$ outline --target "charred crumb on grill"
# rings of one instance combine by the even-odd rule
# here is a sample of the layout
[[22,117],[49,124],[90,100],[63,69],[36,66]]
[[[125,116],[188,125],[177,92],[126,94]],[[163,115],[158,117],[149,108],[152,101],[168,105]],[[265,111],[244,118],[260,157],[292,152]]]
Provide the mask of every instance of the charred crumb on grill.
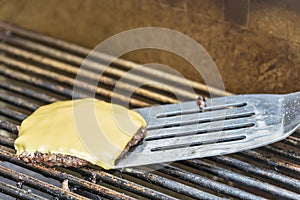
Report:
[[90,176],[89,176],[87,180],[91,182],[91,183],[95,183],[96,185],[97,181],[97,175],[93,170]]
[[30,163],[39,163],[43,165],[51,167],[55,166],[72,167],[81,167],[86,165],[90,163],[89,162],[85,160],[75,157],[76,156],[65,155],[58,153],[59,154],[43,153],[39,152],[31,153],[24,151],[26,152],[22,152],[19,156],[19,158],[25,162]]
[[23,188],[23,184],[24,182],[23,177],[19,176],[18,178],[18,182],[16,184],[17,187],[21,189]]
[[62,185],[62,189],[66,191],[70,191],[68,183],[68,179],[64,179],[66,180],[63,180]]
[[198,106],[199,106],[200,109],[202,109],[207,106],[206,105],[207,98],[204,96],[199,96],[196,101]]

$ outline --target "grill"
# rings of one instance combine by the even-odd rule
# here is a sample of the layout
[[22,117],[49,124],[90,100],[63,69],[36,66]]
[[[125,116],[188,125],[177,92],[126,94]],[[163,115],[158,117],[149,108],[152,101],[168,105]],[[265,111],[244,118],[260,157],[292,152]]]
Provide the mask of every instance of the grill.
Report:
[[[156,171],[147,172],[142,168],[137,168],[117,170],[103,170],[95,167],[73,168],[47,168],[37,164],[27,164],[17,159],[14,149],[13,144],[18,132],[17,127],[26,116],[42,105],[59,100],[71,99],[73,94],[79,99],[87,96],[86,91],[91,90],[90,80],[94,79],[93,74],[104,70],[101,64],[111,57],[100,53],[93,55],[94,65],[83,73],[79,86],[83,92],[72,93],[75,75],[82,61],[89,53],[90,49],[29,31],[0,21],[1,52],[0,57],[0,153],[0,190],[2,199],[143,199],[270,199],[300,199],[300,135],[299,131],[281,142],[260,148],[230,155],[182,161],[168,164]],[[196,99],[196,95],[183,91],[186,82],[177,76],[164,73],[152,68],[143,67],[138,69],[128,82],[121,85],[122,92],[118,93],[115,97],[120,104],[129,101],[132,108],[147,106],[156,104],[173,103],[178,101],[168,88],[178,91],[177,95],[187,100]],[[116,59],[100,80],[96,93],[96,99],[110,100],[116,81],[127,71],[138,65],[122,59]],[[153,79],[164,82],[167,87],[156,85],[143,87],[136,90],[130,99],[125,92],[132,90],[134,82],[139,82],[142,78]],[[208,88],[202,84],[191,81],[189,83],[199,95],[208,95]],[[215,95],[230,95],[224,92],[211,88],[211,92]],[[67,179],[70,190],[62,189],[62,185]]]

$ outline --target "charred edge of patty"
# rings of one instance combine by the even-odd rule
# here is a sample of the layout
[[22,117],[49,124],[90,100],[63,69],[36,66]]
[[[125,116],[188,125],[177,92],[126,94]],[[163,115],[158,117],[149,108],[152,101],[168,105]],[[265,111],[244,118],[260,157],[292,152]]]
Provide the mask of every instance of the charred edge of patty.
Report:
[[[91,163],[83,159],[78,158],[74,156],[67,155],[59,153],[55,154],[56,153],[43,153],[39,152],[31,153],[24,151],[19,156],[19,158],[25,162],[30,163],[37,163],[50,167],[58,166],[69,167],[82,167],[87,165]],[[118,160],[125,157],[128,152],[130,148],[138,144],[145,136],[146,129],[142,126],[133,137],[132,139],[126,146],[117,160]]]
[[19,158],[25,162],[30,163],[38,163],[47,166],[52,167],[56,166],[71,167],[81,167],[86,165],[90,163],[89,162],[85,160],[78,158],[74,156],[66,155],[58,153],[59,154],[49,153],[43,153],[39,152],[31,153],[24,151],[26,152],[22,152],[19,156]]
[[141,127],[133,137],[131,141],[129,142],[128,143],[120,155],[116,160],[115,163],[116,163],[120,160],[126,157],[127,155],[127,154],[131,148],[135,146],[145,137],[146,129],[145,127]]

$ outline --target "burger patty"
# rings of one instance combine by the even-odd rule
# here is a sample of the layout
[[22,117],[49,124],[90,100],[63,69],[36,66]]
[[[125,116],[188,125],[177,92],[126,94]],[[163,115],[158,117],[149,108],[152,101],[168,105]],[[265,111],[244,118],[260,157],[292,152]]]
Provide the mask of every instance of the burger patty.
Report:
[[[26,151],[24,151],[19,155],[19,159],[23,160],[24,162],[31,163],[37,163],[41,164],[45,166],[54,167],[54,166],[73,167],[82,167],[91,163],[83,159],[72,156],[59,153],[42,153],[37,151],[33,153],[30,153]],[[137,145],[145,136],[146,129],[142,126],[138,131],[133,137],[132,139],[126,146],[117,160],[124,158],[130,149],[132,147]]]

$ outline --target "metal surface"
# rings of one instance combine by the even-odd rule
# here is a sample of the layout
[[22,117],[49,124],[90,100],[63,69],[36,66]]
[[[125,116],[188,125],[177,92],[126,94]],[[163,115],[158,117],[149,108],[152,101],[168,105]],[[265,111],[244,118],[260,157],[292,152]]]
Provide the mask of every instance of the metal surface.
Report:
[[195,101],[137,109],[136,110],[144,117],[147,122],[147,135],[143,140],[142,144],[138,145],[127,157],[119,161],[115,168],[128,167],[165,162],[169,162],[227,154],[259,147],[282,140],[294,132],[300,126],[300,115],[297,108],[300,108],[300,93],[295,93],[284,95],[266,95],[262,94],[254,95],[238,95],[227,97],[212,98],[207,101],[205,108],[200,108]]
[[[30,194],[29,192],[24,190],[10,185],[2,182],[0,182],[0,191],[5,194],[9,195],[13,197],[20,198],[28,200],[48,200],[45,198],[41,197],[34,194]],[[5,196],[5,198],[8,198],[10,196]]]
[[[0,61],[0,92],[1,96],[0,123],[0,165],[9,164],[17,166],[19,168],[0,169],[7,178],[0,179],[0,198],[5,199],[42,199],[51,196],[58,199],[62,193],[65,199],[210,199],[224,198],[229,199],[298,199],[300,178],[299,146],[300,132],[295,133],[283,141],[261,148],[230,155],[176,162],[166,165],[158,171],[149,172],[134,168],[119,170],[111,170],[107,171],[94,166],[89,166],[79,169],[67,168],[49,168],[36,164],[27,164],[17,158],[12,144],[18,133],[18,125],[35,107],[59,100],[64,100],[72,98],[72,82],[63,82],[69,78],[74,79],[74,74],[66,72],[62,69],[55,68],[56,64],[72,65],[74,68],[78,67],[90,50],[80,46],[55,39],[0,22],[0,33],[2,40],[0,44],[17,48],[2,49],[0,55],[6,60]],[[131,107],[136,108],[146,104],[151,105],[165,103],[172,103],[176,101],[172,94],[149,87],[147,97],[137,93],[133,98],[140,101],[131,101]],[[157,74],[162,78],[169,79],[170,84],[183,81],[174,76],[170,76],[152,69],[144,67],[139,69],[142,74],[150,78]],[[119,59],[110,67],[125,71],[139,65],[128,61]],[[197,94],[208,95],[206,86],[192,81],[192,85]],[[30,179],[20,188],[17,180],[13,178],[14,173]],[[57,188],[66,178],[69,182],[70,193]],[[23,68],[25,63],[38,68],[40,73]],[[99,63],[107,58],[105,54],[97,53],[95,57]],[[151,98],[155,93],[169,98],[161,101],[157,98]],[[47,74],[49,70],[56,75],[62,75],[60,80]],[[97,98],[107,100],[109,96],[105,96],[98,93]],[[75,94],[79,99],[86,96],[85,92]],[[54,180],[59,183],[56,187],[49,186],[49,184],[54,186],[50,180]],[[29,180],[39,180],[34,187]],[[113,86],[105,86],[105,90],[112,90]],[[223,95],[217,91],[213,95]],[[13,60],[14,64],[6,62]],[[24,51],[31,53],[25,55]],[[31,174],[26,174],[26,169]],[[97,87],[103,87],[102,83]],[[172,102],[167,101],[173,98]],[[85,85],[89,83],[87,79]]]

